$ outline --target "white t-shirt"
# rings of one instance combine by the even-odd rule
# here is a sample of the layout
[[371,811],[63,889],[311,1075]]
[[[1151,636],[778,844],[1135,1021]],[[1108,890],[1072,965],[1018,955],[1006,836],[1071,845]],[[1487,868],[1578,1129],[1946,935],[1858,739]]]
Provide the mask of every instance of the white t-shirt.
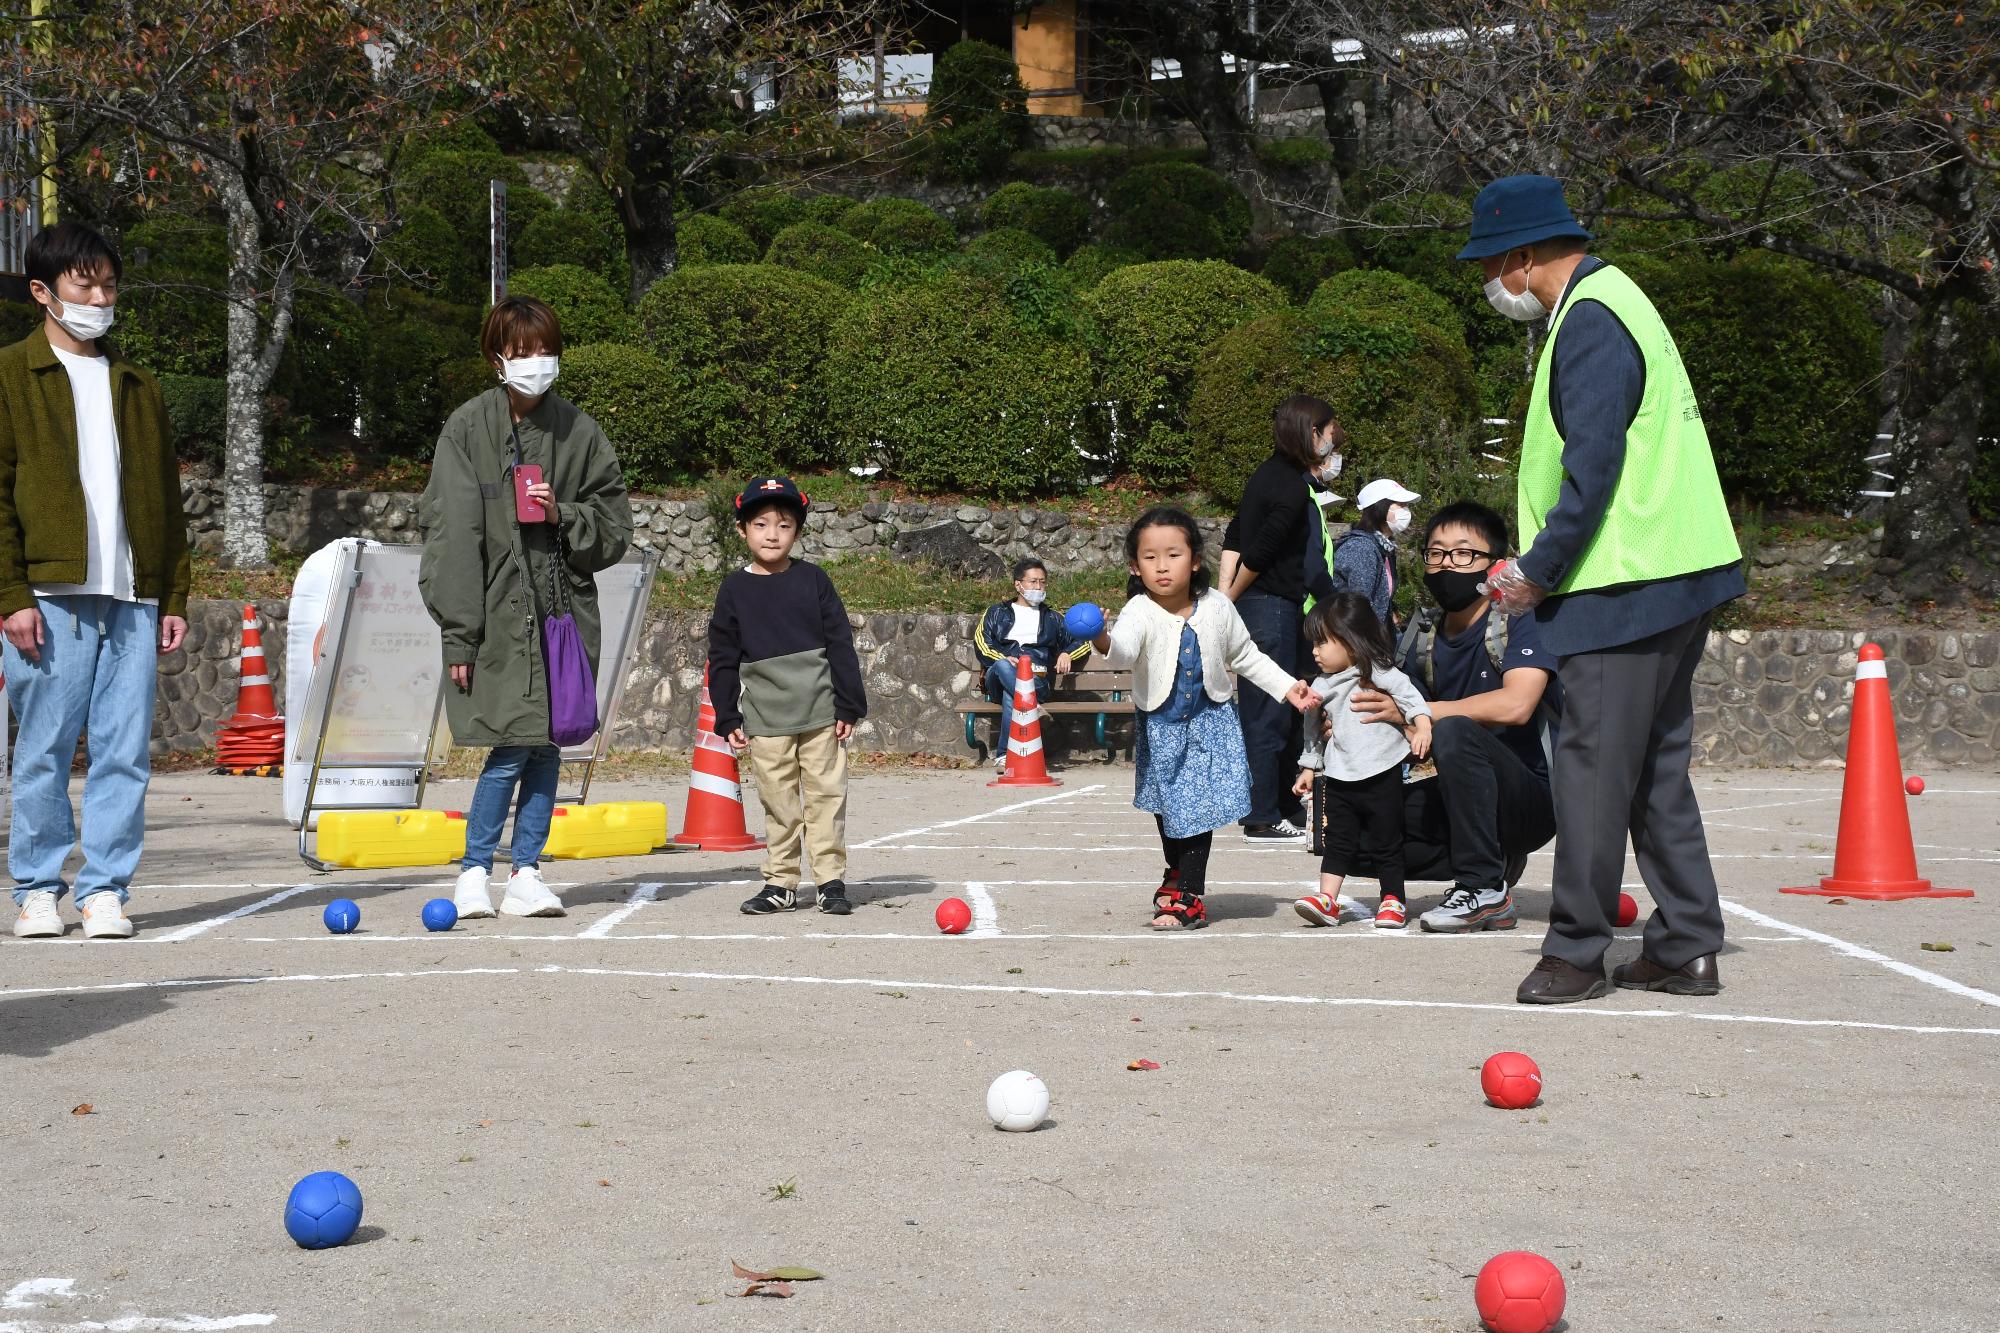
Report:
[[67,373],[73,397],[77,435],[78,467],[86,511],[86,579],[78,584],[35,585],[36,596],[100,595],[157,605],[157,598],[135,598],[132,556],[123,516],[120,451],[109,381],[109,361],[104,355],[80,356],[53,348]]
[[1023,607],[1017,603],[1013,605],[1013,619],[1010,637],[1016,643],[1031,645],[1038,641],[1042,612],[1040,608]]

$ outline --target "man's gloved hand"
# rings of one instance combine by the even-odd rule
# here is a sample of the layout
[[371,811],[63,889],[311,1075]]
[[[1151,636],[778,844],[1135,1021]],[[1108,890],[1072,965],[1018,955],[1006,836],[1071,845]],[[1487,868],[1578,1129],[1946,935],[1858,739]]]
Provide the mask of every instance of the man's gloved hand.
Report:
[[1503,614],[1516,615],[1527,613],[1547,597],[1547,590],[1531,581],[1521,571],[1518,561],[1496,562],[1483,585],[1483,589]]

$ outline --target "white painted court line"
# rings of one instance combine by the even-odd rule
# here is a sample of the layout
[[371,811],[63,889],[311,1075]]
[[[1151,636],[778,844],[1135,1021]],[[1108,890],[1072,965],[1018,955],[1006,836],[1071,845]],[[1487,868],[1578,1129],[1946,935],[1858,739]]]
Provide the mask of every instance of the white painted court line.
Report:
[[1780,920],[1738,903],[1723,898],[1721,905],[1724,910],[1766,928],[1790,931],[1802,938],[1826,945],[1838,952],[1857,959],[1875,963],[1900,974],[1956,995],[2000,1009],[2000,995],[1976,988],[1829,934]]
[[969,881],[964,884],[964,891],[972,909],[972,920],[970,928],[966,933],[969,937],[982,938],[997,937],[1000,933],[998,923],[997,906],[984,882]]
[[625,904],[609,913],[577,934],[576,939],[599,939],[608,936],[612,929],[655,900],[665,884],[650,882],[640,884],[635,888]]
[[297,884],[224,914],[202,920],[163,934],[144,936],[141,942],[167,944],[193,938],[228,922],[244,917],[301,894],[314,891],[318,886],[313,884]]
[[797,985],[994,995],[1037,995],[1055,998],[1141,1000],[1218,1000],[1235,1003],[1323,1008],[1413,1009],[1494,1013],[1528,1021],[1553,1021],[1576,1017],[1764,1025],[1784,1028],[1877,1031],[1913,1034],[2000,1037],[2000,1028],[1895,1024],[1855,1020],[1802,1018],[1689,1010],[1633,1009],[1418,1000],[1377,997],[1263,994],[1218,990],[1175,990],[1083,988],[938,982],[883,978],[570,967],[546,963],[539,966],[196,978],[0,990],[0,998],[36,995],[110,993],[142,990],[508,975],[566,975],[665,980]]
[[978,814],[927,826],[923,826],[853,844],[851,850],[876,848],[908,837],[984,821],[1032,807],[1068,800],[1102,790],[1105,784],[1099,783],[1051,795],[1015,803]]
[[[545,935],[480,933],[456,930],[442,933],[401,934],[303,935],[280,937],[231,937],[231,944],[338,943],[339,948],[371,943],[441,943],[452,940],[522,943],[571,943],[586,939],[615,943],[662,942],[703,942],[883,941],[948,943],[973,937],[971,930],[958,937],[940,933],[807,931],[796,933],[754,932],[625,932],[600,938],[571,933]],[[1349,930],[1300,928],[1295,930],[1261,931],[1207,930],[1171,936],[1194,943],[1251,940],[1350,942],[1438,941],[1442,947],[1530,943],[1546,939],[1546,932],[1523,931],[1428,935],[1415,930],[1377,931],[1367,927],[1365,914]],[[1010,942],[1045,941],[1128,942],[1162,939],[1160,932],[1142,929],[1122,932],[995,931],[983,937]],[[1808,943],[1799,936],[1785,935],[1730,935],[1731,942]],[[1642,933],[1635,931],[1616,935],[1617,939],[1642,941]]]

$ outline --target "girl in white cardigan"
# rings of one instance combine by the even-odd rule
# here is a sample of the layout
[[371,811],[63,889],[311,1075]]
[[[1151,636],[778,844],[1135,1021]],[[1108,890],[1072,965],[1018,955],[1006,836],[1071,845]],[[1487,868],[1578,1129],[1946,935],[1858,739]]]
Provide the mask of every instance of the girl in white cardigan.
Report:
[[1229,599],[1210,591],[1200,530],[1190,514],[1163,506],[1143,513],[1129,529],[1125,547],[1137,591],[1094,645],[1113,668],[1133,668],[1136,706],[1136,807],[1155,814],[1167,868],[1154,902],[1154,929],[1193,929],[1208,923],[1202,896],[1213,830],[1238,820],[1250,810],[1249,775],[1239,719],[1233,700],[1233,672],[1302,711],[1319,702],[1306,682],[1293,679],[1257,647]]

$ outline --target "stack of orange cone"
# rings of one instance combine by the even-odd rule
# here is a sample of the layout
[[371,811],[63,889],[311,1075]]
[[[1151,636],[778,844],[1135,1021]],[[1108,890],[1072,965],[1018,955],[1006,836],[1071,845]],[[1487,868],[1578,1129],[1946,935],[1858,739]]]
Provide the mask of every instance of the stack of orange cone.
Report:
[[705,668],[697,722],[697,734],[682,832],[674,838],[674,843],[707,851],[742,851],[762,848],[765,844],[747,834],[738,765],[733,748],[715,732],[715,716]]
[[1007,766],[1003,775],[987,786],[1057,786],[1062,784],[1048,776],[1039,720],[1039,709],[1032,660],[1024,654],[1018,661],[1012,720],[1006,740]]
[[1785,893],[1873,900],[1974,896],[1969,889],[1937,889],[1918,875],[1884,656],[1880,646],[1865,643],[1859,650],[1834,871],[1815,886],[1782,888]]
[[277,712],[254,605],[244,606],[240,668],[239,699],[236,713],[219,728],[217,739],[218,768],[227,772],[267,776],[279,771],[283,759],[284,719]]

